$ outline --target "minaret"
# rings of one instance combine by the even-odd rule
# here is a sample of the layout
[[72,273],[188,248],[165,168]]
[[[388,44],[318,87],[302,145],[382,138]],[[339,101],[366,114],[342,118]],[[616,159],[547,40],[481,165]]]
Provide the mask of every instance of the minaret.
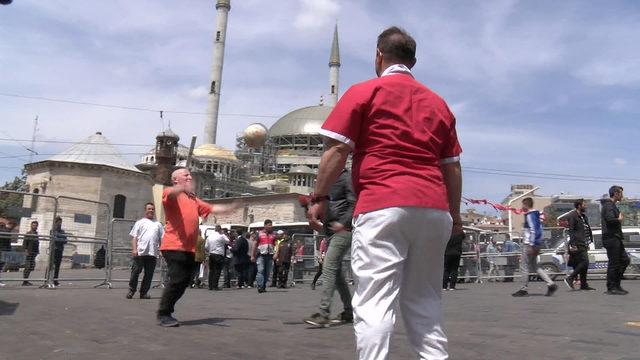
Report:
[[230,0],[216,0],[216,7],[217,14],[216,21],[216,29],[213,53],[213,60],[211,72],[211,81],[208,102],[207,117],[204,132],[204,144],[216,144],[216,139],[218,115],[220,98],[220,94],[225,45],[228,14],[230,10]]
[[339,81],[339,73],[340,61],[338,39],[338,29],[336,24],[335,26],[332,47],[329,62],[329,66],[330,70],[329,75],[330,95],[328,98],[327,104],[330,106],[335,106],[338,100],[339,89],[338,85]]

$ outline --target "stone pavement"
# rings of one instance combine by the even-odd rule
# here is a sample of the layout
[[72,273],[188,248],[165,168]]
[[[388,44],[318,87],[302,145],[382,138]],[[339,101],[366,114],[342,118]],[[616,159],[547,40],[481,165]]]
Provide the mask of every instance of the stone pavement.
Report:
[[[14,282],[0,290],[0,359],[194,359],[355,359],[354,331],[350,325],[323,329],[311,329],[300,320],[315,311],[321,291],[311,291],[306,283],[290,289],[272,289],[264,294],[257,294],[255,289],[227,289],[217,292],[191,288],[177,305],[176,316],[183,324],[177,328],[162,328],[156,325],[154,314],[161,289],[152,289],[152,300],[125,299],[126,283],[117,283],[113,289],[91,287],[92,283],[63,283],[62,287],[53,290],[20,287]],[[590,283],[599,290],[594,292],[569,291],[558,281],[560,288],[554,297],[543,297],[544,283],[532,283],[530,298],[514,298],[509,295],[518,288],[517,283],[460,284],[460,290],[444,292],[445,326],[449,339],[449,349],[452,359],[640,359],[640,328],[625,326],[625,321],[640,320],[640,281],[626,281],[622,284],[632,293],[626,296],[609,296],[602,294],[605,282],[595,280]],[[414,359],[406,338],[403,326],[399,322],[392,347],[392,359]]]

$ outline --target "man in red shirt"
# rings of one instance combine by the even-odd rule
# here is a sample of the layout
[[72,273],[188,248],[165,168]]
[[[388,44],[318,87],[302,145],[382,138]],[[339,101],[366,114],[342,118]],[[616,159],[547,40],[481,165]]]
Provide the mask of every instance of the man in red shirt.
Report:
[[327,194],[344,167],[349,153],[353,153],[352,180],[358,198],[354,211],[352,253],[352,269],[358,284],[352,301],[354,312],[354,325],[359,359],[387,359],[398,305],[401,311],[411,345],[420,359],[447,359],[446,338],[442,328],[441,287],[445,246],[450,235],[462,233],[459,209],[461,193],[460,147],[455,127],[455,119],[444,100],[413,78],[411,70],[416,61],[415,56],[416,43],[410,35],[396,27],[391,27],[378,36],[375,66],[377,78],[353,86],[344,94],[319,131],[325,138],[325,146],[308,215],[311,222],[320,222],[327,205]]
[[252,252],[251,261],[257,263],[257,269],[256,286],[259,294],[266,292],[266,285],[268,282],[269,275],[271,272],[271,268],[274,262],[273,257],[276,239],[276,235],[273,230],[273,224],[271,220],[267,219],[264,222],[264,228],[257,233],[257,243]]
[[206,219],[210,213],[222,214],[227,213],[238,207],[236,203],[229,205],[219,205],[213,206],[197,198],[193,192],[192,177],[190,171],[185,168],[175,170],[171,175],[174,186],[164,189],[162,201],[165,212],[165,230],[160,249],[167,264],[169,281],[163,292],[157,313],[158,322],[161,326],[170,327],[179,326],[178,322],[172,315],[176,303],[189,285],[190,279],[196,268],[195,253],[199,227],[199,217]]

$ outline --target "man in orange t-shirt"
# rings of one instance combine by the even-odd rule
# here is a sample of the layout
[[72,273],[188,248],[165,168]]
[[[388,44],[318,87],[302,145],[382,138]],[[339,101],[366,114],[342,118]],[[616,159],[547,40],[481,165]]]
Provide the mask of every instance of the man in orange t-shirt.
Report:
[[237,204],[213,206],[197,198],[193,192],[192,177],[190,171],[185,168],[179,168],[172,173],[173,186],[165,189],[163,193],[162,201],[165,212],[165,230],[160,249],[167,264],[169,281],[163,292],[157,315],[160,326],[169,327],[179,326],[178,321],[172,316],[175,304],[184,293],[188,286],[196,265],[195,258],[195,252],[199,226],[199,217],[206,219],[210,213],[222,214],[227,213],[237,208]]

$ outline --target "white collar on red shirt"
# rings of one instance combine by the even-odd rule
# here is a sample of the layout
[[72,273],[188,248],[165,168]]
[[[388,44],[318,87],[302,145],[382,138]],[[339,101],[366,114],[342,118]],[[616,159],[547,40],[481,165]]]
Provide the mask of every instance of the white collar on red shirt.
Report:
[[383,76],[401,73],[407,74],[411,75],[411,70],[406,66],[402,64],[394,64],[385,69],[381,75],[381,77]]

